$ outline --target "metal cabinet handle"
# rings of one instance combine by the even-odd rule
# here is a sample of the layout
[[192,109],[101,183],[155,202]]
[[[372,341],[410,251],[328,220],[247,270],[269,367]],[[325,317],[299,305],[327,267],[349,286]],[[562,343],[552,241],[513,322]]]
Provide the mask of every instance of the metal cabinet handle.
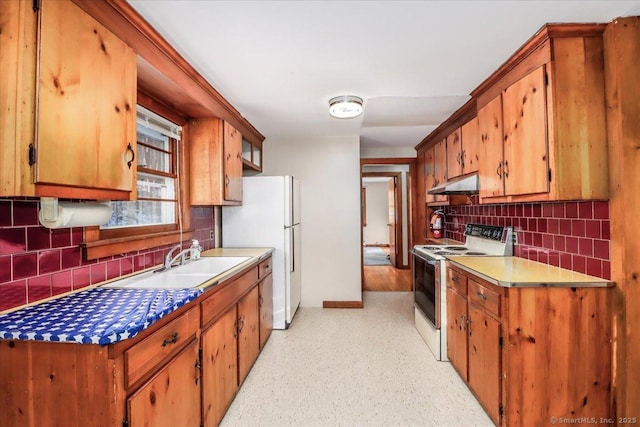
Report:
[[263,297],[261,296],[259,296],[259,306],[261,307],[263,305],[264,301]]
[[198,385],[201,378],[201,375],[202,367],[201,363],[199,359],[196,359],[195,366],[196,370],[199,370],[195,379],[195,384]]
[[179,334],[176,330],[176,332],[174,332],[171,339],[166,339],[163,341],[161,346],[164,347],[168,345],[168,344],[172,344],[176,343],[178,339]]
[[228,186],[230,182],[230,180],[228,176],[229,175],[225,175],[225,185]]
[[461,327],[463,330],[467,330],[466,315],[467,314],[463,314],[460,319],[460,323]]
[[465,150],[463,150],[461,156],[461,165],[464,170],[465,161],[464,158],[465,158],[465,154],[466,154]]
[[128,168],[131,169],[133,162],[135,159],[135,153],[132,147],[131,143],[129,143],[126,150],[127,151],[131,153],[131,159],[127,161]]
[[237,318],[234,322],[234,330],[233,334],[234,338],[237,338],[238,336],[239,331],[238,326],[238,320]]
[[457,164],[461,164],[461,155],[459,152],[456,157]]
[[457,283],[458,283],[459,279],[458,276],[452,276],[451,279],[452,282]]
[[508,178],[509,176],[509,169],[508,160],[505,160],[505,164],[504,173],[505,178]]
[[502,162],[500,162],[496,170],[497,175],[501,178],[502,178]]
[[487,296],[481,292],[479,290],[477,293],[477,296],[481,299],[485,301],[487,300]]
[[237,320],[239,321],[238,328],[238,333],[239,333],[243,330],[245,323],[245,317],[243,316],[239,316],[241,317]]

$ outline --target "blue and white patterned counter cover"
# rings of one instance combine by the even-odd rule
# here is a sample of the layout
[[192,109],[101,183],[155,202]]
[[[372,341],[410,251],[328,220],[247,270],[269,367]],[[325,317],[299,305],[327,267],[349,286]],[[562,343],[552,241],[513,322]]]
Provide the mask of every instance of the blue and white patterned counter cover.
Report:
[[199,289],[122,289],[94,288],[89,290],[21,309],[11,313],[0,315],[0,339],[29,340],[106,345],[134,337],[153,323],[182,306],[196,299],[203,291]]

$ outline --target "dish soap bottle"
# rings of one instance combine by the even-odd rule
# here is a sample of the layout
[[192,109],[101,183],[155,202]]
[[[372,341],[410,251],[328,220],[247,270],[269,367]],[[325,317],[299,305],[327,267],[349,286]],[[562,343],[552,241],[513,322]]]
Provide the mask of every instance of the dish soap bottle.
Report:
[[200,255],[202,250],[202,248],[199,243],[199,241],[194,239],[190,248],[190,260],[195,260],[200,259]]

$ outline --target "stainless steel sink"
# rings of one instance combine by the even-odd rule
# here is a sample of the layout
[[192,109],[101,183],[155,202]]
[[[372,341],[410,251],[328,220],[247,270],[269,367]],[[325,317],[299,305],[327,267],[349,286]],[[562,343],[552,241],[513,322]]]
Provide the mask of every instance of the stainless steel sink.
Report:
[[155,288],[170,289],[174,289],[195,288],[202,285],[211,279],[243,263],[252,257],[203,257],[198,260],[188,262],[184,265],[175,267],[170,270],[161,272],[156,272],[150,271],[108,283],[102,286],[109,288],[142,288],[151,289]]

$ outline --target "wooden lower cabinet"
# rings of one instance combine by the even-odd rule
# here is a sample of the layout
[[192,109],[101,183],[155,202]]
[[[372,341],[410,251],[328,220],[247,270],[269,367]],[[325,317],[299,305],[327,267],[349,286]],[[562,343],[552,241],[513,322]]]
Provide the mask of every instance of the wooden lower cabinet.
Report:
[[260,349],[263,348],[271,334],[273,327],[273,275],[269,274],[261,280],[259,287],[259,301],[260,323],[259,322],[260,329],[259,333],[260,339]]
[[501,413],[500,407],[501,403],[500,392],[500,364],[501,360],[500,355],[501,323],[492,317],[481,308],[470,302],[468,316],[468,384],[494,423],[499,424]]
[[576,287],[572,288],[558,287],[505,288],[496,286],[474,275],[450,265],[447,272],[447,308],[448,358],[495,424],[501,426],[548,426],[552,417],[570,419],[613,418],[609,408],[611,392],[610,288]]
[[[220,284],[197,299],[165,317],[137,336],[108,346],[38,341],[0,340],[0,426],[5,427],[55,427],[63,425],[73,427],[171,427],[218,426],[261,350],[260,330],[270,330],[272,323],[272,304],[260,304],[260,298],[271,292],[270,256],[259,265],[255,264]],[[259,280],[259,268],[264,276]],[[261,326],[261,318],[268,320]]]
[[203,386],[202,390],[203,402],[203,426],[217,426],[236,395],[238,388],[238,362],[237,339],[237,310],[235,305],[203,333],[201,338],[203,365]]
[[259,327],[259,288],[256,286],[238,302],[238,383],[241,384],[245,379],[258,356],[260,350]]
[[462,295],[448,287],[447,292],[447,356],[453,366],[458,372],[463,379],[467,380],[467,305],[466,294]]
[[201,373],[198,344],[197,340],[193,340],[187,347],[127,400],[127,413],[130,427],[143,427],[147,426],[162,427],[173,427],[177,426],[192,427],[197,427],[201,425],[200,418],[200,377]]

